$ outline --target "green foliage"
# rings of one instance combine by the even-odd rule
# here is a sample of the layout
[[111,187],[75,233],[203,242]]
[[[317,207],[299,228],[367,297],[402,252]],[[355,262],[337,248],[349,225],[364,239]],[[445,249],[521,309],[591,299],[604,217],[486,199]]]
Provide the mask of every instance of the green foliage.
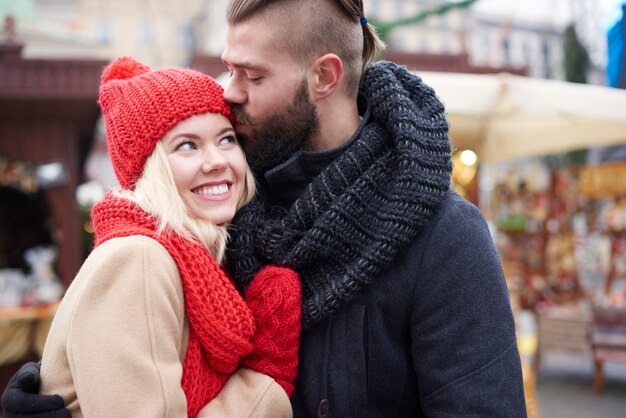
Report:
[[390,32],[397,27],[415,24],[420,22],[431,16],[438,15],[442,15],[453,9],[469,7],[478,0],[462,0],[460,1],[453,1],[445,3],[431,9],[425,10],[420,12],[416,15],[390,22],[379,22],[375,20],[372,20],[372,24],[376,27],[377,32],[382,39],[386,42],[388,42]]

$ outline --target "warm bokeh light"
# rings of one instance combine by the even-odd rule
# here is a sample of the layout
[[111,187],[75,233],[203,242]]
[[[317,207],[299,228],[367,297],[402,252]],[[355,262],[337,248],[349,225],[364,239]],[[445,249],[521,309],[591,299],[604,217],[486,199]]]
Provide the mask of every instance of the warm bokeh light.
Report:
[[463,150],[460,155],[460,160],[464,165],[468,166],[472,166],[476,164],[478,159],[478,158],[475,152],[471,150]]

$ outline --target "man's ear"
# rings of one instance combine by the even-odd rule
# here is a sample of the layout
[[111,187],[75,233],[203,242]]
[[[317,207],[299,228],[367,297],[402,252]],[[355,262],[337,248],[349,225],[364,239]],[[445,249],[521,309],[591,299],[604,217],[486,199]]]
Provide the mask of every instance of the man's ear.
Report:
[[343,64],[341,60],[336,54],[328,53],[318,58],[310,67],[312,75],[311,95],[314,101],[316,101],[327,97],[335,91],[339,85],[343,74]]

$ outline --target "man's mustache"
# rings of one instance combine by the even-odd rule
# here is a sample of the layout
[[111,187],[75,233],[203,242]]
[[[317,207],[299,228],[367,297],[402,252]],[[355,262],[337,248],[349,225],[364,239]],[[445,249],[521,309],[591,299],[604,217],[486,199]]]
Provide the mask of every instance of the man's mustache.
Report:
[[236,121],[239,123],[249,127],[254,127],[255,125],[248,114],[245,111],[241,105],[233,105],[231,108],[231,112]]

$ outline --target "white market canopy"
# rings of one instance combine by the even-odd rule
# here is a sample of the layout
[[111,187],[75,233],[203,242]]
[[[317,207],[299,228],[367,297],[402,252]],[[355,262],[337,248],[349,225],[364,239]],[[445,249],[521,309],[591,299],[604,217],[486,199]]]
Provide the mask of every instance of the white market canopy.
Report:
[[418,72],[419,76],[434,89],[445,105],[451,128],[451,136],[454,149],[473,149],[484,160],[491,161],[509,159],[532,155],[549,154],[599,146],[626,144],[626,91],[597,85],[587,85],[517,76],[505,73],[484,75],[452,73]]

